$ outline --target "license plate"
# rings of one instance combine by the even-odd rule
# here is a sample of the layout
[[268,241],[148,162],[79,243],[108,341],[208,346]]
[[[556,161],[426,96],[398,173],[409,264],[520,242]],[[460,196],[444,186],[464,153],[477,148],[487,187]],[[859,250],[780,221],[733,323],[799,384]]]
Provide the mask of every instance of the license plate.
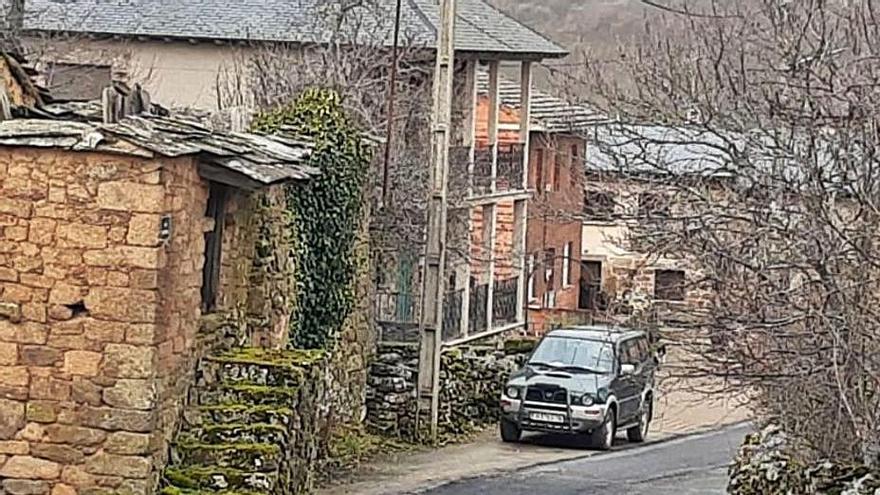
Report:
[[537,421],[551,423],[556,423],[560,424],[565,422],[565,418],[563,415],[550,414],[542,413],[530,413],[530,419],[533,421]]

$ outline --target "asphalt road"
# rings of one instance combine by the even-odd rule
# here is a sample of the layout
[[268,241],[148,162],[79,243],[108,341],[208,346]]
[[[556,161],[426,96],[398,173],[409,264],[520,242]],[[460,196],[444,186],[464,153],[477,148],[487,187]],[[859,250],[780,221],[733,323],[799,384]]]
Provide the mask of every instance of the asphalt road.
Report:
[[749,426],[737,426],[718,431],[645,446],[631,446],[622,441],[613,451],[589,457],[497,476],[460,481],[425,492],[431,495],[674,495],[721,495],[725,493],[727,467],[749,430]]

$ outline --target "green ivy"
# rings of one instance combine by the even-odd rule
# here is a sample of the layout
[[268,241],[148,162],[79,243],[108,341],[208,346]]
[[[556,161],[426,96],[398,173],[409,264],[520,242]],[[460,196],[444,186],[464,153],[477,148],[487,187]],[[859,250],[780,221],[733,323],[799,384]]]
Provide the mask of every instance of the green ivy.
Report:
[[293,103],[257,116],[254,126],[257,131],[268,133],[280,131],[309,138],[315,143],[309,163],[321,171],[321,175],[311,180],[289,186],[287,193],[287,206],[291,214],[295,233],[296,303],[291,320],[291,343],[295,348],[310,349],[326,348],[339,331],[353,307],[356,268],[354,246],[361,223],[365,188],[370,159],[370,147],[364,143],[361,133],[345,113],[338,93],[325,89],[310,89],[301,94]]

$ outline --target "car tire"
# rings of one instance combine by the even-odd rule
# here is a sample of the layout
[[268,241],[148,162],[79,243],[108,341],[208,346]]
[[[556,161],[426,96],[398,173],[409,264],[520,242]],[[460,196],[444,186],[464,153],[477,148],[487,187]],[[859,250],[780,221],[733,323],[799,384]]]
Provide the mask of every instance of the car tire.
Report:
[[522,430],[513,422],[503,418],[500,422],[500,432],[503,443],[516,443],[520,441],[522,436]]
[[638,425],[632,427],[627,430],[627,437],[630,442],[637,443],[642,443],[646,441],[646,439],[653,414],[653,399],[649,396],[643,404],[640,413]]
[[617,424],[616,413],[614,409],[609,409],[604,422],[600,427],[592,431],[590,435],[590,446],[595,449],[605,451],[610,450],[613,446],[613,442],[616,435],[616,430]]

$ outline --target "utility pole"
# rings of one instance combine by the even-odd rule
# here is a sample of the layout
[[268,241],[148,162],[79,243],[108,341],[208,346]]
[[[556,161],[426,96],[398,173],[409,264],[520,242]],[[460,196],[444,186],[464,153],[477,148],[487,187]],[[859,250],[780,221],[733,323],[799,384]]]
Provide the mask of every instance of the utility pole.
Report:
[[439,383],[445,285],[448,175],[449,171],[449,153],[454,67],[454,41],[456,0],[440,0],[441,22],[436,44],[436,61],[433,90],[432,143],[430,186],[427,215],[427,229],[421,295],[419,382],[419,425],[425,419],[426,413],[430,411],[430,432],[432,440],[437,439],[439,415]]

